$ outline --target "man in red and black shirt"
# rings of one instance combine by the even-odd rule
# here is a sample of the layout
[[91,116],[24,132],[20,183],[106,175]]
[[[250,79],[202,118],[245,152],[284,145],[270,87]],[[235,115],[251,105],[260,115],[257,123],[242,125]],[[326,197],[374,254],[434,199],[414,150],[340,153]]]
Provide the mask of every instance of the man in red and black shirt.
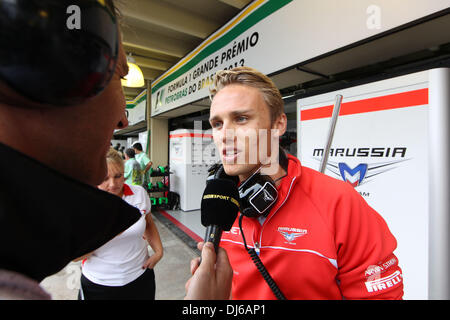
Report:
[[[402,273],[395,255],[396,241],[382,217],[348,184],[302,166],[299,160],[291,155],[287,156],[287,167],[270,161],[278,148],[271,148],[269,137],[265,142],[258,133],[265,130],[277,139],[286,131],[287,119],[283,109],[283,102],[279,91],[269,78],[252,68],[241,67],[219,72],[216,76],[210,113],[210,121],[213,131],[213,138],[220,153],[225,173],[230,176],[238,176],[241,183],[261,168],[272,166],[270,176],[275,183],[279,195],[267,215],[256,218],[242,217],[242,230],[236,220],[231,230],[223,235],[221,245],[227,251],[234,272],[232,290],[232,299],[275,299],[274,295],[245,250],[241,230],[244,234],[247,246],[254,249],[279,288],[287,299],[401,299],[403,295]],[[260,150],[263,144],[268,145],[266,158]],[[257,155],[256,161],[249,161]]]

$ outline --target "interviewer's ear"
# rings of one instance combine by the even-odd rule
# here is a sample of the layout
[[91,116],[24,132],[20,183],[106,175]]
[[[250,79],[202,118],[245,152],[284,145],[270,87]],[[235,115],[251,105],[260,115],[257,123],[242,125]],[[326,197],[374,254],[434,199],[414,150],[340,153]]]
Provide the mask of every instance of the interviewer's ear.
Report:
[[277,137],[280,137],[286,132],[287,128],[287,117],[285,113],[283,112],[282,114],[278,116],[276,120],[274,121],[272,125],[272,129],[279,129],[273,133],[277,135]]

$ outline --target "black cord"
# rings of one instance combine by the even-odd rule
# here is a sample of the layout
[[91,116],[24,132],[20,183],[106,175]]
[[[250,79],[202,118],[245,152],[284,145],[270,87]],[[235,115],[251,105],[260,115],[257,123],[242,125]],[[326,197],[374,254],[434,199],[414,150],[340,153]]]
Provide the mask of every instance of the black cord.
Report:
[[277,178],[279,179],[274,180],[274,184],[275,183],[280,180],[287,176],[288,174],[287,173],[281,177]]
[[248,248],[246,242],[244,234],[242,227],[242,220],[244,215],[242,213],[239,218],[239,226],[242,237],[243,238],[244,246],[258,270],[261,274],[266,282],[269,286],[275,296],[279,300],[287,300],[283,294],[263,264],[255,250],[252,248]]

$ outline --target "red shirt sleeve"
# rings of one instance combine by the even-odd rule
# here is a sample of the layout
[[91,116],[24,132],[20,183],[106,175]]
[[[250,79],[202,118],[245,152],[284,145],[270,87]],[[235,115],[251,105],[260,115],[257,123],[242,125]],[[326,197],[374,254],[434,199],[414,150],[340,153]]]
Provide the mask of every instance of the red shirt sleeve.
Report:
[[403,283],[402,272],[399,266],[397,257],[393,253],[397,246],[396,240],[390,231],[384,219],[349,185],[349,189],[336,205],[335,211],[335,239],[338,261],[338,275],[337,279],[340,286],[342,295],[346,299],[403,299]]

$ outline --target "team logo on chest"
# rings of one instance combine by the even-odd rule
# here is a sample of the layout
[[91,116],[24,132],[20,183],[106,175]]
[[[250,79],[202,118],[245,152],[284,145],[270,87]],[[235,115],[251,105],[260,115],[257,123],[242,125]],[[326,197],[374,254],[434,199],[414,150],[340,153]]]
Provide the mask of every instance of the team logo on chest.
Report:
[[294,242],[297,238],[305,236],[308,232],[306,229],[302,229],[287,227],[278,227],[278,231],[284,238],[287,242],[286,243],[295,245],[296,243]]

